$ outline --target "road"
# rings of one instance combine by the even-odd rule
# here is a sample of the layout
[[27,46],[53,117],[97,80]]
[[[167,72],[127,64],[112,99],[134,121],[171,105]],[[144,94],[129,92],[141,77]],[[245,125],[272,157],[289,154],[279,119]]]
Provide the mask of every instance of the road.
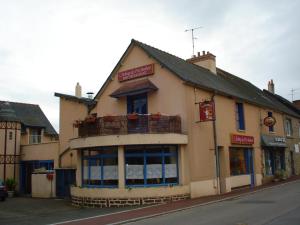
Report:
[[138,221],[130,224],[147,225],[158,224],[169,225],[252,225],[300,225],[300,181],[285,185],[279,186],[252,194],[241,198],[237,198],[203,206],[198,206],[194,208],[152,218]]

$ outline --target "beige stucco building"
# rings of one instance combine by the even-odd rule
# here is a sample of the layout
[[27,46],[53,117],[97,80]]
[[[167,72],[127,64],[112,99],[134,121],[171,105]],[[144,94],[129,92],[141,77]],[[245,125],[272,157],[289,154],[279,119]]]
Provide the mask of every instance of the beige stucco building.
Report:
[[58,164],[62,167],[76,168],[76,184],[71,190],[73,204],[79,205],[104,207],[111,206],[149,204],[192,197],[191,198],[228,192],[235,188],[246,186],[256,186],[274,175],[276,170],[286,169],[285,157],[287,148],[284,117],[293,117],[295,129],[299,128],[299,114],[280,104],[273,101],[262,91],[250,83],[216,67],[215,56],[208,52],[200,53],[187,61],[137,41],[133,40],[104,84],[93,99],[81,97],[81,88],[77,84],[75,96],[56,93],[60,100],[60,146]]
[[11,178],[17,182],[17,190],[24,194],[32,194],[32,184],[31,175],[37,169],[53,170],[58,161],[58,135],[38,105],[12,102],[6,102],[0,101],[0,179],[5,181],[6,179]]

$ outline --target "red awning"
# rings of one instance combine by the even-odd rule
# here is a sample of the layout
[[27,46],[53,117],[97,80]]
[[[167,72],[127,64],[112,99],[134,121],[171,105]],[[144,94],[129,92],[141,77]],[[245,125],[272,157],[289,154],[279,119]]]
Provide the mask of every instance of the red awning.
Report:
[[130,96],[145,93],[155,91],[159,89],[148,79],[145,79],[141,80],[123,84],[121,87],[116,90],[111,94],[110,95],[111,97],[118,98],[125,96]]

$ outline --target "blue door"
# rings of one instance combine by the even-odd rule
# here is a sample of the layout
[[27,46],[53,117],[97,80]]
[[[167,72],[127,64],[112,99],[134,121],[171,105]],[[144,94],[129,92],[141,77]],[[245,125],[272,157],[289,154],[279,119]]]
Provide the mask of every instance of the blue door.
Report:
[[250,175],[251,181],[251,187],[254,187],[255,185],[255,179],[254,166],[253,155],[253,151],[252,149],[248,149],[247,152],[247,163],[248,171]]
[[76,184],[76,170],[74,169],[57,169],[56,172],[56,197],[61,198],[66,198],[70,197],[70,186]]

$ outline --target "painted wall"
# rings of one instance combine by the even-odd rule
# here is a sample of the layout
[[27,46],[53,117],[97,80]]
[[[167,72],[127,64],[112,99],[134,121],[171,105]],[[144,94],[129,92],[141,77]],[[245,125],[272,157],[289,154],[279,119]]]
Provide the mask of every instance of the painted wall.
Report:
[[41,198],[50,198],[55,197],[56,193],[55,192],[55,185],[56,187],[55,180],[55,175],[53,176],[53,180],[48,180],[47,175],[48,174],[32,174],[32,197]]
[[295,171],[293,172],[297,175],[298,175],[300,174],[300,152],[295,152],[295,145],[298,145],[300,149],[300,128],[299,130],[300,123],[300,119],[286,115],[284,117],[283,115],[283,120],[289,119],[292,123],[292,135],[287,137],[287,133],[285,129],[285,135],[287,144],[287,148],[285,156],[286,168],[288,175],[291,176],[293,171],[291,170],[293,170],[292,166],[293,166]]
[[184,133],[187,130],[186,125],[186,115],[185,94],[184,87],[181,80],[172,74],[166,69],[161,67],[157,62],[146,54],[139,47],[133,47],[125,60],[123,61],[121,66],[112,79],[112,80],[98,99],[98,103],[96,109],[98,116],[113,115],[127,115],[127,110],[126,99],[125,97],[117,99],[108,96],[113,92],[126,83],[134,82],[138,80],[145,79],[145,77],[128,81],[119,82],[117,78],[117,72],[122,71],[145,65],[154,63],[155,67],[155,74],[147,77],[150,81],[158,87],[158,91],[148,94],[148,113],[155,113],[159,112],[163,114],[174,115],[180,115],[182,120],[183,128]]
[[[59,141],[59,154],[62,154],[65,150],[69,148],[69,140],[78,136],[78,128],[73,127],[73,123],[77,120],[82,120],[86,117],[88,113],[88,109],[87,108],[84,104],[60,98],[60,117],[59,122],[60,120],[59,131],[60,136]],[[77,160],[77,155],[76,151],[68,151],[62,158],[61,166],[63,167],[70,168],[76,168]]]
[[51,143],[35,144],[29,145],[25,145],[21,146],[21,153],[22,159],[23,161],[32,160],[54,160],[54,168],[57,168],[58,166],[58,158],[59,142],[49,142]]
[[[189,184],[191,196],[196,197],[204,195],[217,194],[217,188],[216,169],[212,121],[199,123],[199,106],[195,103],[212,98],[212,93],[186,85],[178,78],[146,54],[138,47],[133,47],[125,58],[121,63],[121,67],[117,70],[103,91],[98,97],[98,103],[93,111],[99,116],[112,115],[123,115],[127,113],[126,98],[116,99],[108,96],[123,85],[137,80],[146,79],[145,77],[123,82],[119,82],[117,77],[118,72],[153,63],[155,66],[155,74],[146,77],[159,88],[156,92],[148,94],[148,113],[155,113],[159,112],[163,114],[176,115],[180,115],[182,120],[182,132],[188,135],[188,143],[180,148],[185,150],[180,152],[179,160],[181,168],[180,173],[180,180],[181,184]],[[239,100],[219,95],[215,96],[216,114],[217,144],[220,149],[221,183],[222,191],[226,192],[237,186],[249,184],[248,176],[234,177],[230,176],[229,148],[234,147],[243,147],[253,149],[254,165],[254,171],[257,185],[262,184],[263,170],[263,154],[261,146],[261,134],[284,136],[283,123],[282,114],[273,110],[273,115],[277,121],[274,132],[269,132],[267,127],[263,125],[263,120],[271,110],[244,102],[245,131],[241,131],[237,129],[236,120],[236,104]],[[247,146],[240,146],[231,143],[231,134],[245,135],[254,137],[254,144]],[[84,111],[81,111],[72,117],[72,122],[79,117],[85,116]],[[69,130],[67,135],[62,138],[64,143],[67,137],[70,138],[73,130]],[[70,129],[70,125],[61,120],[66,128]],[[77,169],[77,179],[80,179],[80,174]],[[71,110],[69,109],[64,109],[61,105],[61,110]],[[79,159],[77,165],[81,165]]]
[[[5,147],[6,149],[6,154],[9,155],[20,155],[20,142],[21,136],[20,125],[19,123],[1,122],[0,123],[0,155],[4,155]],[[14,178],[18,179],[19,175],[19,173],[18,164],[6,164],[6,179],[9,178]],[[4,164],[0,164],[0,179],[4,180]],[[11,140],[10,137],[10,132],[11,134]],[[5,136],[6,138],[6,144],[5,141]],[[17,157],[18,161],[19,157]],[[17,129],[14,128],[17,127]]]

